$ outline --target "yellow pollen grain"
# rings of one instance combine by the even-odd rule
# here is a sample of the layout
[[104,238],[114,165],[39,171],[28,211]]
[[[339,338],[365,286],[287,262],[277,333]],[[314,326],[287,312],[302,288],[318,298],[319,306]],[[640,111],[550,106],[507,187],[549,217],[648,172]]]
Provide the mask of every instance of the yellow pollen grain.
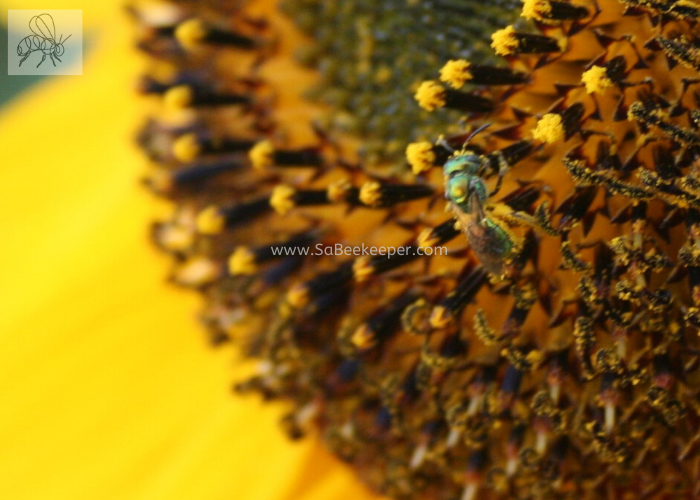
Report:
[[365,183],[361,188],[359,197],[361,202],[367,205],[371,206],[375,206],[380,203],[381,197],[381,184],[375,181],[371,181]]
[[188,162],[193,160],[199,156],[201,152],[201,146],[196,134],[192,133],[188,133],[181,136],[174,141],[172,151],[175,158],[181,162]]
[[590,69],[583,73],[581,79],[585,86],[587,93],[591,94],[596,93],[603,95],[607,89],[613,85],[613,83],[608,77],[606,68],[599,66],[592,66]]
[[417,239],[418,244],[422,248],[427,248],[432,247],[438,243],[439,239],[437,236],[435,236],[432,229],[424,229],[419,235]]
[[352,187],[351,182],[347,179],[341,179],[330,184],[327,189],[327,196],[328,200],[334,203],[338,203],[342,202],[346,200]]
[[461,59],[457,60],[450,60],[444,65],[440,71],[440,80],[448,84],[456,89],[462,87],[465,83],[473,78],[473,76],[469,70],[471,64],[466,60]]
[[446,103],[445,96],[445,89],[437,81],[426,81],[421,84],[416,92],[415,98],[420,107],[428,111],[432,111],[438,108],[444,107]]
[[551,113],[547,113],[539,120],[535,129],[532,134],[534,139],[550,144],[564,139],[565,135],[565,130],[563,125],[561,116],[559,114]]
[[286,185],[279,185],[274,188],[270,200],[270,204],[279,214],[284,215],[294,208],[295,204],[293,198],[296,193],[296,190],[290,186]]
[[230,257],[228,263],[229,272],[233,275],[254,275],[257,271],[257,265],[255,261],[255,255],[248,247],[242,246],[236,249]]
[[551,13],[552,8],[550,2],[546,0],[523,0],[523,6],[521,14],[521,17],[528,19],[547,22],[552,22],[546,16]]
[[178,26],[175,31],[175,35],[178,41],[186,48],[192,48],[197,46],[207,35],[207,30],[203,22],[199,19],[191,19],[186,21],[185,21]]
[[163,100],[166,108],[176,110],[185,108],[191,105],[194,96],[193,91],[188,85],[181,85],[170,88],[164,95]]
[[249,152],[249,158],[254,168],[261,169],[269,167],[274,164],[274,154],[275,150],[272,142],[268,140],[264,140],[259,142],[253,146]]
[[518,46],[519,43],[515,35],[515,31],[512,25],[507,27],[493,33],[491,38],[492,40],[491,46],[498,55],[505,56],[511,55]]
[[411,165],[413,174],[416,175],[431,169],[435,163],[436,159],[432,144],[426,141],[423,141],[409,144],[406,149],[406,157],[409,164]]
[[359,349],[366,349],[372,347],[375,343],[375,333],[371,330],[367,324],[363,324],[357,328],[351,338],[352,344]]
[[445,307],[441,306],[435,306],[431,312],[429,322],[432,327],[437,329],[441,329],[445,328],[451,324],[453,320],[453,316]]
[[309,300],[309,291],[305,284],[298,284],[291,288],[287,295],[287,300],[292,307],[298,309],[303,307],[308,304]]
[[215,235],[221,233],[225,225],[225,218],[221,213],[218,207],[211,205],[206,208],[199,213],[196,220],[196,225],[199,233],[206,235]]
[[363,256],[356,259],[353,264],[353,273],[354,277],[357,282],[362,282],[366,280],[374,273],[374,269],[371,264],[371,258],[367,256]]

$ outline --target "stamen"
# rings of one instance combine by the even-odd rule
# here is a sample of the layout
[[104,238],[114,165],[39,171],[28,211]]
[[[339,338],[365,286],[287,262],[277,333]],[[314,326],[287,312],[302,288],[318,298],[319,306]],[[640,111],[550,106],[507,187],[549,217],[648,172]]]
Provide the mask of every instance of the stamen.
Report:
[[429,111],[444,107],[470,113],[486,113],[492,111],[495,106],[492,100],[473,93],[468,93],[446,88],[436,81],[425,81],[419,87],[415,95],[415,99],[422,108]]
[[267,168],[272,166],[287,167],[306,166],[317,167],[323,165],[324,159],[322,155],[318,149],[312,147],[295,150],[279,150],[274,147],[271,141],[266,140],[260,142],[253,146],[249,153],[249,157],[254,168],[259,169]]
[[426,141],[412,143],[407,146],[406,151],[406,157],[409,164],[411,165],[413,174],[418,175],[423,172],[428,171],[435,166],[442,165],[450,157],[450,152],[440,145],[434,145]]
[[440,71],[440,79],[455,89],[458,89],[468,82],[472,84],[483,85],[512,85],[526,83],[530,77],[525,73],[508,68],[472,64],[466,60],[461,59],[459,60],[452,60],[445,64]]
[[585,7],[574,5],[570,3],[554,0],[523,0],[522,17],[546,23],[553,24],[559,21],[578,20],[588,17],[589,13]]
[[216,45],[232,46],[238,48],[246,50],[250,50],[258,47],[259,43],[252,38],[230,31],[225,31],[215,27],[206,24],[201,20],[196,18],[185,21],[178,26],[175,31],[175,35],[179,42],[185,47],[189,49],[197,48],[204,43]]
[[285,215],[295,207],[312,206],[325,205],[330,203],[328,199],[326,190],[299,190],[287,185],[280,185],[275,187],[270,198],[270,204],[280,215]]
[[250,96],[232,93],[216,93],[199,87],[195,87],[188,85],[178,85],[167,90],[163,97],[165,106],[170,109],[182,109],[190,107],[203,107],[229,105],[247,105],[252,103]]
[[446,327],[453,323],[462,311],[473,299],[484,284],[486,283],[488,274],[482,267],[478,267],[470,273],[458,284],[456,288],[445,297],[433,310],[430,316],[430,323],[433,328],[441,329]]
[[517,54],[539,54],[557,52],[562,51],[566,39],[558,40],[547,36],[527,33],[519,33],[514,30],[513,26],[509,26],[493,33],[491,46],[499,56],[509,56]]
[[369,181],[362,186],[360,190],[359,197],[360,201],[367,206],[371,207],[380,208],[390,207],[402,203],[416,200],[432,196],[434,192],[433,188],[426,184],[413,184],[403,185],[382,183],[375,181]]
[[236,139],[230,138],[216,139],[192,132],[182,135],[173,142],[173,156],[178,160],[182,162],[189,162],[202,155],[225,153],[234,153],[247,151],[256,143],[251,140]]

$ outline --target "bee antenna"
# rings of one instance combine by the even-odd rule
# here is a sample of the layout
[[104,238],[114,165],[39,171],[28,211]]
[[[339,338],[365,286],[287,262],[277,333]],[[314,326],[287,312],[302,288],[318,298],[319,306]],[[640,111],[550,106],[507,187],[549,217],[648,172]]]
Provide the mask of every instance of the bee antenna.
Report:
[[471,133],[465,141],[463,145],[463,148],[478,134],[492,125],[491,123],[487,123],[479,127]]
[[447,150],[451,153],[455,153],[456,149],[449,145],[449,144],[442,135],[436,142],[436,144],[442,147]]
[[66,40],[67,41],[72,35],[73,34],[69,35],[70,36],[66,37],[65,41],[64,39],[63,42],[64,44]]

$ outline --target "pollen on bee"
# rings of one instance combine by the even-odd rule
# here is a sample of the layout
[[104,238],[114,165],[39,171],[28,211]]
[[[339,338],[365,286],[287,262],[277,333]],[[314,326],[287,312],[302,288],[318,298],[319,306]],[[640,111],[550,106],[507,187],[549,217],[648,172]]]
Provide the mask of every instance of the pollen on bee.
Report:
[[534,139],[550,144],[564,139],[565,135],[565,130],[563,124],[562,118],[559,114],[553,113],[547,113],[540,119],[532,133]]
[[581,79],[585,86],[587,93],[591,94],[596,93],[603,95],[607,89],[613,85],[613,83],[607,75],[607,71],[605,67],[595,65],[581,75]]

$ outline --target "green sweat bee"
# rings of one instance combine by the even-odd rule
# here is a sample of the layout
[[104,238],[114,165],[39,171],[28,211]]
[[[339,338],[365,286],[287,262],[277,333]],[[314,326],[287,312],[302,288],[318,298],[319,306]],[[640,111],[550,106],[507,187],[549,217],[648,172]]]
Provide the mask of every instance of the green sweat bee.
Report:
[[[488,199],[499,192],[503,177],[509,168],[504,158],[498,157],[498,180],[494,190],[490,193],[483,176],[494,169],[489,158],[466,149],[469,142],[475,135],[487,128],[491,124],[487,124],[478,128],[467,138],[461,150],[453,152],[452,156],[446,161],[443,168],[445,188],[445,196],[467,237],[472,249],[486,270],[499,277],[504,273],[504,265],[517,251],[519,244],[514,236],[506,227],[505,223],[492,212],[484,208]],[[443,142],[442,147],[450,147]]]

